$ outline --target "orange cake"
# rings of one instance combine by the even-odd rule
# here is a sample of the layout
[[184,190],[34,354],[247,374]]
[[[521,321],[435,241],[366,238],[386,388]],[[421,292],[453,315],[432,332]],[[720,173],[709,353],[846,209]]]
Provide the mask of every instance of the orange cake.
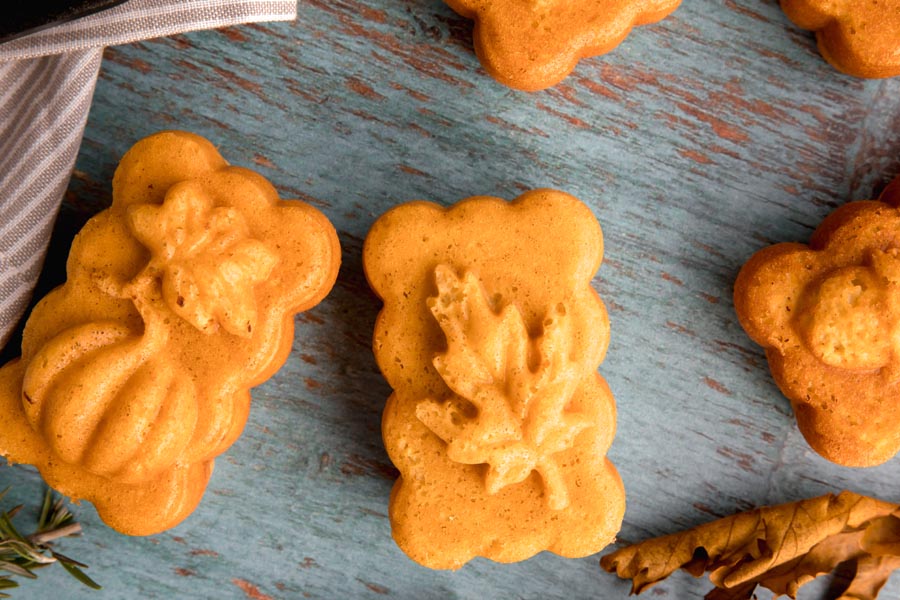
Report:
[[840,71],[859,77],[872,78],[882,78],[900,75],[900,0],[863,1],[856,0],[781,0],[782,8],[790,19],[799,27],[815,31],[820,51],[825,59]]
[[148,535],[176,525],[196,507],[212,472],[213,460],[237,439],[248,416],[251,387],[270,377],[287,358],[293,339],[293,314],[316,305],[332,287],[339,268],[340,250],[334,228],[319,211],[299,201],[280,201],[274,188],[262,177],[246,169],[229,166],[206,139],[184,132],[163,132],[140,141],[125,155],[113,178],[113,206],[92,218],[74,240],[67,262],[67,282],[47,295],[34,309],[24,331],[21,358],[0,368],[0,451],[10,462],[34,464],[51,486],[72,498],[92,501],[104,521],[119,532],[135,535]]
[[426,202],[407,202],[378,218],[364,242],[364,267],[371,286],[385,302],[375,328],[373,346],[378,365],[394,391],[388,400],[381,425],[387,452],[401,474],[391,493],[389,513],[395,542],[415,561],[435,569],[456,569],[477,555],[503,562],[521,561],[544,549],[570,558],[593,554],[613,541],[623,518],[625,498],[622,482],[606,454],[615,433],[615,401],[605,381],[596,373],[608,346],[609,322],[604,305],[590,284],[603,256],[601,228],[589,209],[576,198],[555,190],[536,190],[509,203],[493,197],[471,197],[448,209]]
[[900,208],[900,178],[887,189],[879,201],[859,201],[846,204],[829,215],[814,232],[809,245],[783,242],[757,252],[742,268],[735,285],[735,307],[742,326],[753,340],[765,347],[771,372],[780,389],[791,401],[801,432],[816,452],[834,462],[848,466],[870,466],[884,462],[900,451]]
[[573,70],[580,59],[609,52],[623,40],[634,26],[652,23],[662,19],[678,7],[680,0],[444,0],[448,5],[461,15],[474,21],[474,44],[476,53],[484,67],[495,79],[508,86],[527,91],[537,91],[557,84]]

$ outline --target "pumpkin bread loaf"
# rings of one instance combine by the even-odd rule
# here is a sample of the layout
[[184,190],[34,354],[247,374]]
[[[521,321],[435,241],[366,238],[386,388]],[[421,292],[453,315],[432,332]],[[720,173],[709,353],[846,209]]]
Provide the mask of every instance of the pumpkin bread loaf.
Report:
[[503,562],[520,561],[546,549],[569,558],[593,554],[613,541],[623,518],[625,498],[621,480],[606,454],[615,433],[615,403],[608,386],[596,371],[608,347],[609,323],[605,307],[589,283],[601,262],[603,247],[600,227],[588,208],[572,196],[551,189],[528,192],[511,203],[492,197],[471,197],[448,209],[426,202],[411,202],[392,209],[376,220],[364,244],[364,267],[371,286],[385,302],[375,328],[373,347],[378,364],[393,390],[384,411],[382,431],[388,454],[401,473],[391,493],[389,512],[395,541],[415,561],[435,569],[456,569],[477,555]]

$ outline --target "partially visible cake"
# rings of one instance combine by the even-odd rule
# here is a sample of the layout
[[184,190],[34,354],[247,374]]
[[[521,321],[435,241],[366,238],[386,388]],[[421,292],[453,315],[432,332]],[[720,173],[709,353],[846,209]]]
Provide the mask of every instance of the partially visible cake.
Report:
[[900,75],[900,0],[781,0],[781,6],[789,18],[799,27],[815,31],[819,49],[825,59],[841,72],[864,78],[884,78]]
[[318,303],[335,283],[341,253],[334,228],[319,211],[300,201],[280,201],[274,188],[257,173],[228,165],[209,141],[189,133],[169,131],[142,139],[124,156],[113,178],[113,206],[92,218],[73,242],[67,265],[67,282],[44,297],[29,317],[23,336],[21,358],[0,368],[0,453],[11,462],[34,464],[52,487],[73,498],[91,500],[104,522],[124,534],[147,535],[175,526],[196,507],[212,471],[214,457],[228,448],[241,433],[250,408],[250,388],[271,376],[287,358],[293,339],[293,315]]
[[448,5],[461,15],[475,21],[473,37],[476,54],[490,75],[507,86],[526,91],[535,91],[556,85],[572,71],[580,59],[607,53],[620,44],[634,27],[659,21],[676,9],[681,0],[445,0]]
[[900,180],[895,180],[878,201],[853,201],[830,213],[814,232],[809,244],[782,243],[759,250],[742,268],[735,284],[734,303],[740,322],[750,337],[764,348],[774,380],[790,400],[801,432],[814,450],[832,462],[848,466],[870,466],[885,462],[900,451],[900,208]]

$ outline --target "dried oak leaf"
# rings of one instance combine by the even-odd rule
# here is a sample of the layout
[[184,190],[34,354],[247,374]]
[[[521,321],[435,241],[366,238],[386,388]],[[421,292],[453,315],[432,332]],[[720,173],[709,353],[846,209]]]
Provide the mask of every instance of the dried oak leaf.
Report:
[[697,578],[707,571],[716,589],[706,595],[707,600],[750,600],[758,585],[768,589],[778,597],[784,595],[795,599],[799,587],[845,562],[855,567],[854,578],[839,600],[874,600],[894,569],[900,568],[900,506],[845,491],[787,504],[753,510],[705,524],[683,532],[649,540],[623,548],[601,558],[601,568],[633,581],[632,593],[640,593],[681,568]]

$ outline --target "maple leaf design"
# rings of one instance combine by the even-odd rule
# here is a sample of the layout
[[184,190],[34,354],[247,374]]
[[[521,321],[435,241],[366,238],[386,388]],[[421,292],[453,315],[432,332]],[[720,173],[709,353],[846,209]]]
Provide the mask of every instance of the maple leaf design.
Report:
[[175,186],[169,191],[162,205],[137,205],[129,209],[128,222],[132,235],[152,252],[148,270],[152,276],[162,277],[162,297],[172,311],[204,333],[214,334],[220,326],[233,335],[249,338],[257,321],[257,310],[253,286],[268,278],[279,259],[263,242],[251,238],[246,220],[236,208],[217,206],[198,184],[187,182]]
[[426,399],[415,408],[418,419],[447,444],[447,455],[453,461],[465,464],[488,464],[485,484],[488,494],[495,494],[505,487],[522,482],[535,470],[541,477],[549,507],[555,510],[565,509],[569,502],[565,481],[555,455],[572,447],[578,434],[596,424],[587,415],[566,409],[582,378],[582,366],[570,359],[569,352],[573,334],[565,305],[561,302],[546,314],[540,339],[530,339],[523,317],[514,304],[508,304],[497,313],[493,308],[500,300],[489,301],[476,275],[468,271],[460,279],[450,266],[439,265],[434,271],[439,295],[428,299],[428,306],[445,335],[448,349],[434,358],[433,365],[455,396],[445,401]]
[[601,558],[601,567],[633,581],[632,593],[641,593],[681,568],[698,577],[707,572],[716,589],[706,595],[707,600],[749,600],[758,586],[769,589],[778,597],[785,595],[795,599],[801,586],[845,563],[856,567],[854,576],[840,600],[874,600],[894,570],[900,567],[900,506],[846,491],[836,495],[827,495],[776,506],[760,508],[708,523],[683,532],[648,540],[619,550]]

